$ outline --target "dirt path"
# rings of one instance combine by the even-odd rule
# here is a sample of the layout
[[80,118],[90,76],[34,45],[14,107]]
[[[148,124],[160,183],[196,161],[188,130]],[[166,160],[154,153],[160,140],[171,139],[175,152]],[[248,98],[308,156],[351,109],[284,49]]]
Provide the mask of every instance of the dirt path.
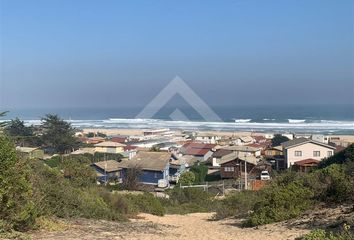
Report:
[[294,239],[310,231],[309,230],[298,228],[289,228],[281,223],[264,226],[257,228],[241,228],[236,225],[234,220],[210,221],[212,213],[197,213],[185,215],[167,215],[163,217],[159,217],[147,214],[139,214],[140,219],[135,219],[128,223],[122,223],[103,221],[95,221],[83,219],[70,222],[70,228],[64,231],[58,232],[36,232],[32,234],[33,239],[45,239],[64,240],[83,239],[87,240],[100,239],[125,239],[129,240],[138,239],[154,240],[171,239],[225,239],[236,239],[249,240],[253,239],[274,240]]

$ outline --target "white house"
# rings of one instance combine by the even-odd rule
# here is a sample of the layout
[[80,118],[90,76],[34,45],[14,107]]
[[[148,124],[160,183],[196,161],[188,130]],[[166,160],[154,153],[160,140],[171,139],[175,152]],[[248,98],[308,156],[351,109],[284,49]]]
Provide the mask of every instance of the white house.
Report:
[[240,146],[254,143],[255,141],[255,139],[250,136],[244,136],[237,138],[234,142],[235,145],[239,145]]
[[321,142],[315,141],[311,139],[305,138],[299,138],[285,142],[282,144],[286,167],[288,168],[295,164],[296,162],[306,160],[315,160],[320,161],[324,159],[333,155],[334,153],[335,147],[329,145]]

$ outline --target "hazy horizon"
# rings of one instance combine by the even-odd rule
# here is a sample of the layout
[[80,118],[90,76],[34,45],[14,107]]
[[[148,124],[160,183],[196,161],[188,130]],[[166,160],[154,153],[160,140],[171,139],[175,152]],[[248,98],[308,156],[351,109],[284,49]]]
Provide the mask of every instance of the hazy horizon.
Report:
[[156,1],[143,2],[93,1],[47,1],[1,0],[1,56],[0,109],[21,108],[115,107],[145,106],[176,76],[181,77],[209,106],[250,105],[275,105],[354,104],[354,5],[352,0],[335,1],[323,0],[279,1],[233,0],[220,2],[210,1],[180,1],[176,2]]

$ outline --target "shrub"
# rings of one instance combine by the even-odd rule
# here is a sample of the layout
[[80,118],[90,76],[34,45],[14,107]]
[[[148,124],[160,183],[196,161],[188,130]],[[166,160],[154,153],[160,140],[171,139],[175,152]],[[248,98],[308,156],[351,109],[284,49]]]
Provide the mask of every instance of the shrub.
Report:
[[217,205],[216,214],[214,217],[216,219],[221,219],[233,216],[238,217],[244,217],[248,216],[249,211],[251,211],[256,201],[256,199],[260,196],[259,192],[253,191],[244,191],[242,192],[235,193],[233,194],[228,196],[224,199],[219,202],[221,203]]
[[137,211],[138,212],[142,212],[151,214],[159,216],[163,216],[165,214],[165,210],[160,201],[150,193],[145,193],[143,194],[130,194],[124,195]]
[[167,212],[171,214],[184,214],[198,212],[206,212],[214,210],[215,202],[211,199],[211,195],[201,189],[197,188],[176,188],[168,191],[169,199],[161,199],[160,201],[165,207]]
[[350,226],[345,224],[339,233],[334,233],[330,231],[326,231],[322,229],[317,229],[312,231],[308,234],[300,238],[297,239],[300,240],[353,240],[354,238],[354,233],[352,232],[351,231]]
[[190,169],[190,171],[194,173],[195,177],[195,183],[204,183],[205,181],[206,176],[208,171],[208,167],[206,165],[202,164],[195,164],[197,165],[193,165]]
[[179,181],[182,185],[188,185],[192,184],[195,180],[195,174],[193,172],[187,171],[189,172],[185,172],[180,176]]
[[292,182],[285,186],[278,186],[267,188],[263,191],[262,195],[259,201],[256,202],[253,208],[253,211],[248,219],[245,223],[245,226],[253,226],[271,223],[288,219],[293,218],[298,216],[305,210],[309,209],[312,205],[312,199],[314,195],[313,191],[299,182]]
[[33,226],[36,217],[36,213],[32,199],[31,201],[32,191],[29,179],[29,169],[26,161],[17,157],[15,149],[12,143],[5,137],[0,135],[0,213],[0,217],[1,221],[0,226],[0,231],[5,231],[13,228],[16,230],[25,230]]

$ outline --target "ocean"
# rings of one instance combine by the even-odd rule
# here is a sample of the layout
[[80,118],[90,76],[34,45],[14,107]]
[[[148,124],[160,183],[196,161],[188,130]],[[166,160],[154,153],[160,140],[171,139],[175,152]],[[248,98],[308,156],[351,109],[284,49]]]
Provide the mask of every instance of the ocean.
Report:
[[[11,119],[18,117],[23,120],[28,125],[35,124],[39,124],[42,116],[49,113],[57,114],[61,117],[71,122],[74,127],[81,128],[115,128],[130,129],[128,128],[142,129],[163,128],[193,130],[243,131],[268,132],[322,133],[323,134],[354,134],[354,105],[323,105],[301,106],[290,105],[286,106],[221,106],[211,107],[214,112],[218,115],[221,121],[207,121],[202,118],[199,113],[190,107],[184,106],[177,108],[183,113],[184,119],[178,120],[171,120],[171,115],[177,107],[167,107],[160,110],[151,118],[135,118],[143,108],[136,107],[104,108],[78,108],[36,109],[10,109],[5,119]],[[2,112],[9,109],[1,109]]]

